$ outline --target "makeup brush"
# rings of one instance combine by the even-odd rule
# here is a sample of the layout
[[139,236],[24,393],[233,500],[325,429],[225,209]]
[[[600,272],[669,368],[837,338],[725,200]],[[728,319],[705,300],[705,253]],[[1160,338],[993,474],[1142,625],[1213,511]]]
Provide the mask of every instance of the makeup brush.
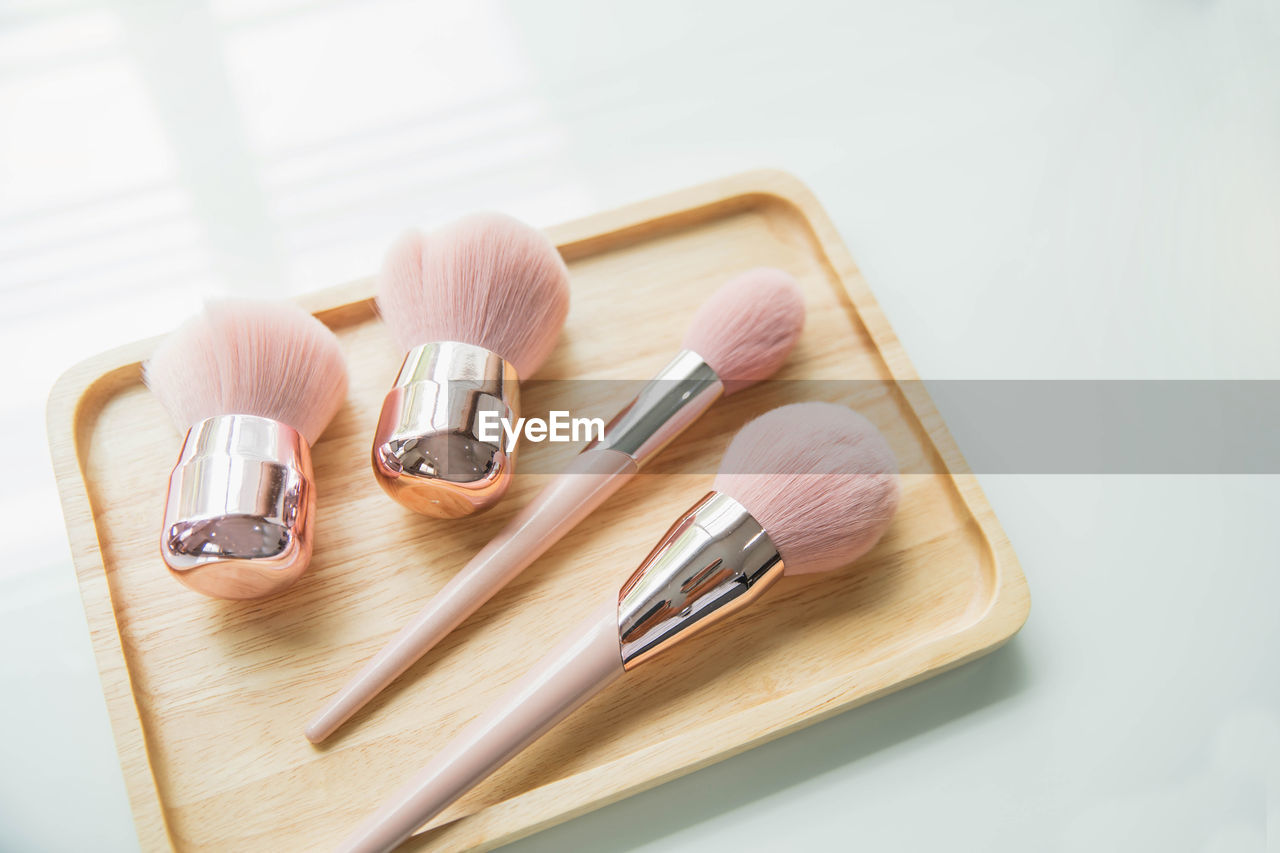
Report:
[[803,298],[795,279],[778,269],[760,268],[741,273],[720,287],[694,316],[681,350],[606,427],[602,439],[583,452],[492,540],[348,683],[307,727],[305,736],[313,742],[322,741],[622,486],[647,462],[723,395],[734,393],[777,372],[796,342],[804,322]]
[[519,381],[529,378],[548,357],[565,321],[569,304],[568,272],[557,251],[544,234],[514,219],[497,213],[472,214],[429,235],[410,231],[391,247],[378,280],[376,301],[383,319],[407,353],[394,385],[384,400],[373,445],[372,462],[379,484],[397,501],[418,513],[445,518],[461,517],[491,507],[506,493],[515,462],[515,450],[509,455],[501,443],[481,440],[481,417],[489,411],[516,424],[519,410]]
[[887,443],[871,424],[848,408],[824,403],[802,403],[772,410],[744,427],[731,443],[711,491],[678,519],[623,587],[517,683],[505,697],[468,726],[415,777],[337,848],[344,853],[389,851],[615,679],[658,656],[687,637],[753,603],[782,576],[829,571],[848,564],[867,552],[886,530],[898,502],[897,468]]
[[317,319],[290,303],[227,301],[212,303],[164,339],[144,367],[144,379],[186,437],[170,477],[161,540],[161,554],[172,575],[191,589],[216,598],[247,599],[270,595],[290,586],[307,567],[312,553],[316,494],[309,450],[340,407],[347,388],[346,367],[335,335]]

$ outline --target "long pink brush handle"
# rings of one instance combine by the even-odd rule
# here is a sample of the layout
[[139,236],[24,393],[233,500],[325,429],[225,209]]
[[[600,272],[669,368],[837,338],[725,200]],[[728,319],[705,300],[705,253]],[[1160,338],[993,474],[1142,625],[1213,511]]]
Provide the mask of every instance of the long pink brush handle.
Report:
[[434,646],[623,485],[639,470],[632,457],[617,450],[594,448],[578,455],[567,470],[559,475],[489,543],[382,649],[367,663],[306,728],[306,737],[313,743],[321,742]]
[[383,807],[338,846],[339,853],[379,853],[393,849],[439,813],[623,673],[617,622],[617,604],[610,601],[582,624],[517,683],[511,691],[446,745],[415,778],[395,793]]

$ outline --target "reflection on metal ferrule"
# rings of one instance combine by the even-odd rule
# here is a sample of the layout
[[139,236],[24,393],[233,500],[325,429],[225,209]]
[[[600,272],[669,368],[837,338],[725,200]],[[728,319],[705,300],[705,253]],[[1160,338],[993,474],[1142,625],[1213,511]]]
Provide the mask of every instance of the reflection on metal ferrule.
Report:
[[709,408],[723,394],[723,384],[712,368],[698,354],[688,350],[681,350],[638,394],[605,428],[603,438],[590,446],[625,452],[640,465],[657,453]]
[[519,415],[519,380],[512,365],[480,346],[455,342],[437,342],[419,346],[408,352],[393,388],[384,399],[373,446],[373,465],[380,484],[393,498],[417,512],[442,517],[459,517],[493,505],[508,488],[515,454],[504,451],[502,427],[497,426],[495,441],[481,438],[486,417],[490,430],[504,419],[515,424]]
[[677,521],[622,588],[618,608],[619,639],[624,667],[629,669],[650,658],[684,638],[729,615],[756,598],[782,574],[783,562],[767,533],[742,505],[727,495],[711,491]]
[[315,497],[309,448],[302,436],[290,426],[270,419],[247,415],[223,415],[207,419],[189,429],[177,464],[170,478],[161,543],[163,560],[183,583],[203,593],[219,598],[251,598],[276,592],[292,583],[306,568],[312,552],[311,520],[314,514]]

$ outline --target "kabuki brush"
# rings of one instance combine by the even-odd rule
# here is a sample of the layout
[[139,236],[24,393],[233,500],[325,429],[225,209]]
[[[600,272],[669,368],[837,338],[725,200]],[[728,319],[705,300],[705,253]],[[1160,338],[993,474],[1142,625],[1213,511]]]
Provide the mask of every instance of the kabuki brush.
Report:
[[886,530],[898,502],[897,468],[887,442],[869,422],[848,408],[822,403],[800,403],[772,410],[744,427],[730,444],[711,491],[680,517],[616,595],[609,598],[490,709],[469,725],[337,848],[344,853],[376,853],[392,849],[610,683],[639,666],[649,665],[677,643],[762,598],[767,589],[785,575],[825,572],[847,565],[868,551]]
[[677,356],[605,427],[603,438],[582,453],[515,517],[348,683],[307,727],[306,736],[313,742],[322,741],[622,486],[642,467],[722,396],[739,391],[777,372],[796,342],[804,322],[803,300],[797,283],[783,271],[761,267],[736,276],[717,290],[695,315]]
[[160,545],[162,558],[175,578],[191,588],[212,597],[234,599],[258,598],[284,590],[304,572],[312,555],[316,493],[309,450],[340,407],[347,388],[347,370],[336,337],[321,322],[291,303],[227,301],[213,303],[168,336],[144,367],[144,379],[186,435],[178,461],[170,476]]
[[564,323],[569,305],[568,273],[556,249],[542,233],[508,216],[489,213],[471,215],[430,234],[409,232],[390,248],[378,281],[377,304],[382,317],[407,354],[381,409],[371,457],[378,481],[389,495],[415,512],[446,518],[465,516],[492,507],[507,492],[515,463],[515,453],[508,454],[500,441],[483,441],[480,426],[486,411],[515,424],[519,415],[519,382],[536,372],[550,353]]

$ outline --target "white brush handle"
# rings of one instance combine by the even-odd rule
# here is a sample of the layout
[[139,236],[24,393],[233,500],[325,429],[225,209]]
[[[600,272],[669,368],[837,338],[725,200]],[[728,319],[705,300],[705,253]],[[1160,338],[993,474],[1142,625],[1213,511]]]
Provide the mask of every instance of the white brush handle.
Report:
[[583,452],[460,571],[382,650],[378,652],[308,725],[305,736],[314,744],[322,741],[399,676],[623,485],[639,470],[631,456],[616,450],[596,448]]
[[616,602],[610,601],[584,622],[516,684],[512,690],[444,747],[417,776],[388,799],[383,807],[338,846],[339,853],[381,853],[392,849],[622,674],[624,670],[619,649]]

